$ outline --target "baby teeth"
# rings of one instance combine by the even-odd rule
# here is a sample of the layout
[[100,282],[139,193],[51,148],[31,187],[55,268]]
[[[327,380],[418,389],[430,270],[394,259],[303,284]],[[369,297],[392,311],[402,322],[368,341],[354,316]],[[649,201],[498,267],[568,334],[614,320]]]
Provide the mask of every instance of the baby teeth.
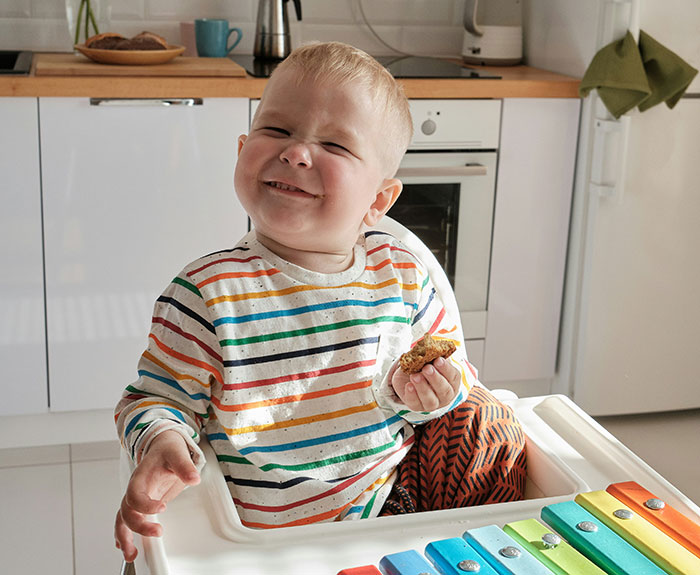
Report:
[[299,188],[281,183],[279,182],[269,182],[269,186],[270,185],[279,189],[289,191],[304,191]]

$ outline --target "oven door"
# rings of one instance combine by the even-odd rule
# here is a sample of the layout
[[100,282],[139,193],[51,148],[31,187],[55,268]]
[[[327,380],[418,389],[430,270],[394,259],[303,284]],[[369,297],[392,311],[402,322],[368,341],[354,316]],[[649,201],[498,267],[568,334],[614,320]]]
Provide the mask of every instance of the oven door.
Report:
[[454,288],[466,340],[485,339],[491,245],[492,238],[497,152],[426,152],[408,150],[396,175],[403,183],[403,191],[388,215],[401,223],[412,231],[429,247],[443,267]]

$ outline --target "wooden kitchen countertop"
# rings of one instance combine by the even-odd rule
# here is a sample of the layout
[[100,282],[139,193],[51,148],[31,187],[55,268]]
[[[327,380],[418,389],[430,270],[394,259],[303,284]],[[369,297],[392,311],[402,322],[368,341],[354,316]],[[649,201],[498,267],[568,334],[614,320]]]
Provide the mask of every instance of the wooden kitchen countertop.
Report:
[[[238,77],[210,76],[167,76],[163,75],[153,76],[77,76],[35,75],[36,63],[29,76],[0,76],[0,97],[100,97],[123,98],[196,97],[236,97],[255,98],[260,97],[267,80],[250,76]],[[509,67],[488,67],[489,72],[500,75],[502,79],[400,79],[408,98],[578,98],[579,79],[524,66]]]

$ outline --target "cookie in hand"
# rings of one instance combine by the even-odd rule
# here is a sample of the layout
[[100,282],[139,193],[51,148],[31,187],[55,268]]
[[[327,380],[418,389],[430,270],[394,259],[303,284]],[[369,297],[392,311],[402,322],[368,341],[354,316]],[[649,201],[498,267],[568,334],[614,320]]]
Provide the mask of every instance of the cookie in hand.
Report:
[[408,352],[402,354],[399,360],[400,367],[405,373],[410,374],[419,372],[426,364],[430,363],[439,357],[447,358],[456,350],[456,346],[453,341],[445,340],[435,340],[431,337],[430,333],[426,333],[423,338]]

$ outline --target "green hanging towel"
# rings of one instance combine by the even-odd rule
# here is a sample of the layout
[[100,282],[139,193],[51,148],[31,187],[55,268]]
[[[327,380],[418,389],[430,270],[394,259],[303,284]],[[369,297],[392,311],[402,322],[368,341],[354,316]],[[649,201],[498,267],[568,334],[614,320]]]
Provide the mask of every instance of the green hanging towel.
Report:
[[599,95],[605,105],[612,115],[617,118],[637,106],[649,96],[651,92],[637,44],[632,34],[628,31],[624,38],[613,42],[600,49],[594,57],[584,75],[579,88],[580,97],[585,97],[593,89],[597,89]]
[[644,101],[639,104],[639,110],[644,111],[662,102],[666,103],[668,108],[672,109],[685,92],[696,75],[698,71],[673,52],[661,44],[643,31],[640,31],[639,44],[639,50],[651,91],[651,93]]

